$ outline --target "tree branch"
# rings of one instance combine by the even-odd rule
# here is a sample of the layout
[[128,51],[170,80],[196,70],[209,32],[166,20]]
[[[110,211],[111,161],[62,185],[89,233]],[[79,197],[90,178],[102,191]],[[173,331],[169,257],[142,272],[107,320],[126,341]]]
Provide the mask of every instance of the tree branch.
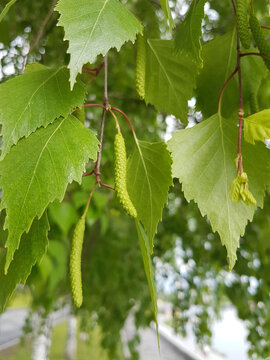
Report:
[[31,45],[30,46],[28,53],[24,56],[23,61],[22,69],[21,72],[23,72],[25,67],[26,61],[29,54],[35,49],[38,44],[46,26],[50,18],[51,17],[57,2],[57,0],[53,0],[50,8],[49,11],[42,22],[41,23],[39,30]]
[[250,52],[246,53],[242,53],[241,52],[240,57],[251,56],[259,56],[266,59],[270,60],[270,57],[264,54],[259,53],[255,52]]
[[102,152],[103,143],[104,131],[104,127],[106,114],[106,110],[108,107],[108,66],[107,55],[105,55],[104,60],[104,103],[100,128],[100,137],[99,139],[100,143],[99,147],[99,151],[97,155],[97,159],[94,171],[95,171],[96,176],[96,180],[100,183],[100,167]]
[[242,158],[241,150],[242,136],[242,125],[244,113],[243,104],[243,94],[242,79],[241,58],[241,51],[240,40],[238,32],[237,33],[237,59],[238,79],[239,99],[238,120],[239,124],[238,131],[238,135],[237,156],[237,175],[241,175],[243,171]]
[[235,68],[235,69],[228,78],[224,84],[220,92],[218,103],[218,112],[220,112],[221,108],[222,97],[223,97],[224,92],[230,81],[238,71],[238,67]]

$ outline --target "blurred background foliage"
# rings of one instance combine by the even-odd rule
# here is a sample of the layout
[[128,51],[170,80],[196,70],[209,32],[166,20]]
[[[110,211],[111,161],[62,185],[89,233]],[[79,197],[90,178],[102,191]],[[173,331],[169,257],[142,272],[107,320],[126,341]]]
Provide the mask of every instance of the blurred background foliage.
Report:
[[[191,325],[198,342],[203,346],[211,343],[211,325],[228,302],[236,308],[239,318],[245,321],[248,330],[249,356],[253,359],[263,359],[270,354],[270,228],[270,195],[266,196],[264,209],[256,212],[254,222],[248,225],[245,236],[241,240],[237,263],[231,274],[227,272],[226,252],[217,235],[212,233],[208,220],[202,217],[196,205],[185,201],[180,185],[176,182],[169,195],[168,205],[165,209],[155,241],[154,258],[159,295],[173,305],[173,328],[185,336],[187,327]],[[134,224],[122,211],[113,193],[109,190],[100,187],[95,193],[87,217],[87,223],[82,262],[84,302],[80,312],[87,328],[87,320],[95,313],[102,333],[102,344],[109,352],[111,358],[116,359],[121,330],[131,310],[135,307],[136,326],[148,326],[153,319],[151,303]],[[51,227],[49,235],[50,243],[47,254],[40,265],[34,268],[27,284],[31,291],[31,305],[33,309],[43,307],[47,313],[60,306],[71,301],[68,274],[68,259],[73,229],[83,210],[93,183],[93,178],[84,178],[81,187],[75,184],[70,185],[63,203],[52,203],[48,212]],[[118,53],[112,49],[109,54],[109,95],[110,103],[126,112],[132,120],[139,139],[153,141],[168,136],[168,117],[164,114],[157,114],[153,108],[140,101],[135,91],[135,47],[127,42]],[[0,24],[0,75],[2,81],[20,73],[24,57],[39,28],[41,20],[45,17],[51,4],[47,1],[18,0]],[[28,58],[29,62],[37,61],[49,66],[68,64],[67,43],[63,41],[63,29],[56,26],[58,14],[54,13],[46,27],[39,45]],[[125,3],[144,24],[149,37],[171,38],[158,0],[131,0]],[[218,34],[224,34],[232,28],[233,21],[231,1],[211,1],[206,4],[206,15],[203,25],[203,41],[208,41]],[[102,181],[113,186],[113,142],[115,130],[114,120],[107,115],[102,156]],[[103,103],[103,80],[102,71],[100,76],[89,79],[89,75],[81,75],[88,84],[88,102]],[[85,124],[98,133],[101,114],[100,109],[86,110]],[[182,20],[190,1],[169,1],[177,24]],[[269,76],[263,80],[260,89],[260,106],[266,108],[270,95]],[[126,123],[119,117],[121,127],[129,150],[133,145],[133,139]],[[267,13],[268,5],[266,0],[256,0],[256,11],[261,18]],[[191,106],[189,120],[194,122],[199,116]],[[182,125],[175,120],[173,128],[178,128]],[[1,11],[7,1],[3,1],[0,6]],[[89,164],[90,171],[94,164]]]

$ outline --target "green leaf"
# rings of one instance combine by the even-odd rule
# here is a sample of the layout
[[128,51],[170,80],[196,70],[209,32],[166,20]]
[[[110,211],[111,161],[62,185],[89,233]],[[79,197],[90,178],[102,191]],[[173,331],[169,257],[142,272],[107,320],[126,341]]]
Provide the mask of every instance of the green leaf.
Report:
[[47,235],[49,230],[49,224],[46,213],[38,220],[34,220],[29,233],[23,234],[19,248],[16,252],[12,263],[7,274],[4,274],[5,252],[2,252],[2,256],[0,255],[0,276],[0,312],[3,311],[17,284],[21,283],[25,284],[26,280],[30,274],[33,266],[38,263],[39,263],[47,249],[48,243]]
[[254,114],[244,119],[244,132],[245,140],[251,144],[255,144],[255,141],[260,141],[264,142],[265,138],[270,138],[270,109],[268,109]]
[[61,280],[66,279],[67,269],[67,260],[68,252],[67,248],[63,242],[50,240],[47,252],[40,263],[38,267],[39,272],[41,276],[37,276],[36,281],[35,287],[40,286],[42,291],[46,290],[46,294],[52,296],[55,291]]
[[68,76],[68,70],[63,67],[55,69],[48,68],[39,64],[28,65],[25,74],[16,77],[0,85],[0,122],[2,125],[2,136],[3,140],[2,149],[2,156],[7,153],[12,145],[17,143],[20,138],[29,135],[41,126],[45,127],[61,115],[65,117],[69,114],[72,109],[83,104],[85,96],[85,89],[83,83],[78,83],[72,92],[70,90]]
[[171,167],[171,157],[164,142],[153,143],[138,141],[136,147],[128,160],[127,171],[127,186],[129,195],[137,211],[138,217],[144,226],[148,236],[150,249],[153,250],[153,240],[156,233],[158,223],[162,218],[162,211],[164,206],[167,202],[169,188],[172,184]]
[[202,35],[202,31],[201,27],[204,14],[204,7],[206,0],[193,0],[188,12],[183,22],[178,26],[175,37],[175,41],[176,49],[183,54],[189,53],[198,63],[202,64],[201,53],[201,46],[200,39]]
[[141,250],[144,266],[146,276],[149,288],[152,304],[155,320],[156,324],[156,328],[158,340],[158,346],[159,344],[159,334],[157,316],[158,311],[157,309],[156,290],[155,285],[154,272],[151,257],[150,255],[149,242],[147,238],[146,234],[143,228],[138,219],[136,219],[135,222]]
[[[197,109],[201,111],[206,119],[216,113],[218,108],[218,100],[220,92],[224,84],[230,75],[234,70],[236,66],[236,30],[222,36],[218,36],[213,40],[205,44],[202,48],[202,57],[204,66],[197,79],[196,97],[197,101]],[[243,84],[243,96],[245,113],[250,107],[249,101],[251,94],[257,94],[263,77],[265,76],[266,70],[263,62],[258,56],[246,56],[241,59],[242,76]],[[223,96],[222,105],[222,115],[226,117],[230,117],[233,111],[237,110],[239,105],[238,86],[237,74],[227,86]],[[256,51],[252,47],[249,51]]]
[[198,67],[192,57],[175,53],[175,48],[173,40],[148,40],[146,47],[146,59],[145,84],[140,85],[145,88],[145,100],[146,104],[151,103],[160,111],[164,111],[177,117],[184,123],[187,123],[188,101],[192,96],[195,85],[195,80],[198,69]]
[[[58,203],[60,202],[53,202],[49,207],[49,218],[52,219],[54,223],[58,225],[64,235],[67,235],[72,225],[73,226],[78,220],[78,215],[74,207],[70,203],[66,202]],[[83,193],[85,204],[88,198],[87,193]]]
[[0,23],[2,20],[8,12],[11,7],[15,4],[17,0],[10,0],[6,5],[0,14]]
[[163,11],[168,21],[169,25],[170,32],[172,32],[172,30],[175,26],[175,25],[171,12],[169,5],[169,4],[168,0],[160,0],[160,3]]
[[73,116],[69,115],[66,119],[59,119],[45,128],[41,128],[27,138],[20,141],[6,156],[0,163],[0,170],[1,176],[0,183],[3,193],[1,205],[1,209],[6,209],[5,229],[9,229],[9,233],[6,245],[8,249],[6,263],[6,269],[7,269],[13,257],[14,252],[18,247],[20,238],[23,232],[28,232],[33,220],[37,216],[40,218],[49,203],[56,200],[62,201],[68,184],[74,180],[80,183],[83,171],[85,170],[85,165],[90,158],[95,160],[98,149],[98,141],[93,133],[82,125],[80,121]]
[[78,0],[75,2],[72,0],[60,0],[56,8],[60,13],[59,25],[64,27],[65,31],[65,39],[69,41],[69,47],[68,51],[71,55],[69,64],[71,89],[75,83],[77,74],[81,71],[83,65],[88,62],[93,63],[97,55],[101,54],[105,55],[109,49],[115,47],[118,51],[125,42],[130,40],[134,42],[137,34],[142,32],[143,27],[133,14],[128,11],[118,0]]
[[[236,260],[236,252],[239,245],[239,237],[243,235],[248,221],[252,220],[256,207],[242,202],[232,202],[230,198],[230,185],[236,174],[235,160],[237,149],[237,136],[238,132],[237,121],[237,116],[229,118],[222,118],[216,114],[211,118],[192,128],[178,131],[168,143],[168,147],[172,153],[173,163],[173,176],[178,178],[183,185],[183,189],[185,196],[188,201],[193,199],[197,204],[203,216],[207,215],[211,223],[213,230],[218,232],[221,238],[222,244],[226,246],[229,260],[229,266],[232,270]],[[262,207],[266,185],[270,182],[269,168],[270,164],[270,151],[261,143],[254,146],[244,142],[242,149],[244,171],[248,174],[249,188],[256,199],[258,206]]]

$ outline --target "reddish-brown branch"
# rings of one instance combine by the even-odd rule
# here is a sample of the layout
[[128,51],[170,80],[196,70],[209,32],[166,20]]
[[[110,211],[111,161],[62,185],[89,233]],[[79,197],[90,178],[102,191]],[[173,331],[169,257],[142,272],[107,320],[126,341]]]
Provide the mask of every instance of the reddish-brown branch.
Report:
[[270,57],[264,54],[259,53],[255,52],[249,52],[247,53],[242,53],[241,52],[240,57],[251,56],[257,56],[262,57],[266,59],[270,60]]
[[90,176],[94,174],[95,172],[93,169],[91,172],[83,174],[82,177]]
[[82,72],[83,74],[87,74],[92,76],[95,77],[96,77],[96,72],[93,71],[93,72],[86,70],[83,69]]
[[238,155],[237,170],[238,175],[239,175],[243,172],[242,157],[241,149],[242,137],[242,125],[244,113],[243,104],[243,96],[242,79],[241,58],[241,54],[240,39],[238,33],[237,35],[237,59],[238,79],[239,99],[238,120],[239,124],[238,133],[238,140],[237,151]]
[[232,0],[232,4],[234,11],[235,16],[236,14],[236,5],[234,0]]
[[[100,177],[101,174],[100,169],[102,151],[104,132],[105,119],[106,113],[107,111],[111,112],[110,107],[108,101],[107,78],[107,54],[104,58],[104,105],[98,104],[84,104],[83,107],[99,107],[103,109],[102,114],[100,129],[99,143],[99,150],[97,154],[97,159],[94,170],[87,174],[83,174],[83,176],[88,176],[94,174],[96,178],[96,182],[95,185],[98,184],[101,186],[114,190],[114,188],[109,185],[105,184],[102,183]],[[103,62],[96,68],[99,72],[100,70],[103,66]]]
[[113,110],[119,113],[128,121],[129,125],[130,126],[133,133],[134,135],[135,133],[135,131],[130,119],[129,118],[123,111],[115,107],[111,107],[111,110]]
[[115,190],[115,188],[109,185],[105,184],[100,181],[100,183],[99,181],[100,186],[111,189],[111,190]]
[[224,84],[220,92],[218,103],[218,108],[220,111],[221,107],[221,103],[224,92],[229,83],[234,76],[238,71],[238,67],[235,68],[235,69],[228,78]]
[[106,110],[106,106],[101,104],[84,104],[83,107],[99,107],[104,109],[105,110]]
[[83,69],[87,71],[99,73],[102,68],[103,68],[104,64],[104,60],[102,60],[102,62],[96,67],[92,68],[85,66],[83,66]]
[[88,66],[83,66],[83,68],[82,72],[93,76],[96,77],[100,74],[99,73],[103,67],[104,65],[104,59],[97,67],[93,68],[87,67]]

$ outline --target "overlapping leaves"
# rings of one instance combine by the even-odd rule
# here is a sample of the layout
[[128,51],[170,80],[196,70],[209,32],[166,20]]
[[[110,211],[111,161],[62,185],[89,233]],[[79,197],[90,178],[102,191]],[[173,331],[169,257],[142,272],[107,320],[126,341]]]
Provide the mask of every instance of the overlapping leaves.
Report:
[[[42,126],[45,127],[61,115],[65,118],[71,110],[76,107],[82,105],[85,97],[85,90],[84,85],[79,81],[71,92],[68,79],[69,76],[68,71],[65,67],[56,68],[52,69],[38,64],[32,64],[27,67],[25,74],[16,77],[0,85],[0,122],[2,125],[2,155],[6,154],[12,145],[17,143],[20,138],[28,136],[38,128]],[[13,101],[11,101],[10,94],[12,94]]]
[[180,53],[176,54],[174,43],[172,40],[150,40],[145,41],[146,51],[145,61],[141,63],[145,68],[145,77],[136,80],[145,81],[137,86],[144,89],[145,102],[153,104],[159,111],[164,111],[177,117],[184,123],[187,123],[188,101],[192,96],[195,85],[195,81],[198,70],[198,66],[191,55],[184,56]]
[[6,209],[5,229],[8,229],[6,267],[6,271],[13,258],[14,252],[18,247],[21,236],[24,232],[28,232],[33,221],[36,216],[40,218],[49,203],[57,199],[61,201],[65,193],[67,185],[74,180],[80,183],[82,174],[89,159],[95,159],[98,149],[98,141],[93,133],[82,125],[80,121],[71,115],[66,118],[60,118],[45,128],[41,128],[27,138],[20,141],[6,156],[0,164],[0,169],[1,177],[0,184],[3,194],[1,205],[1,209]]
[[[219,94],[224,84],[230,75],[235,70],[236,64],[236,28],[232,31],[222,36],[216,36],[214,40],[207,42],[202,48],[202,57],[204,66],[198,77],[196,90],[197,108],[202,111],[203,115],[207,118],[211,116],[217,112]],[[262,80],[265,75],[266,69],[261,58],[254,56],[242,57],[241,62],[243,86],[244,109],[246,113],[249,108],[249,100],[251,95],[257,93]],[[239,105],[238,94],[238,81],[236,75],[227,86],[223,96],[222,105],[222,112],[223,116],[231,116],[232,112],[236,111]],[[250,51],[255,51],[251,47]]]

